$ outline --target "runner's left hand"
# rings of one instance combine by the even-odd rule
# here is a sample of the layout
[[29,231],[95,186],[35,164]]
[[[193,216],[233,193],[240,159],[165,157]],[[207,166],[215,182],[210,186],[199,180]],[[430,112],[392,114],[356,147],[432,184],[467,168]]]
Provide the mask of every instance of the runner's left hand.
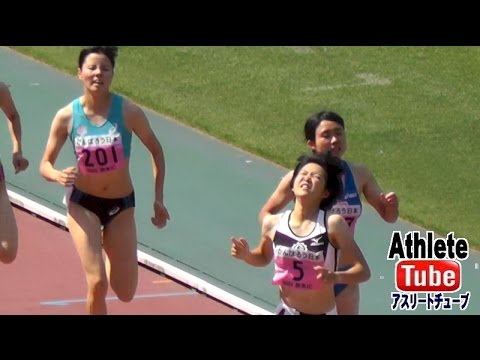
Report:
[[314,267],[314,270],[318,271],[317,272],[317,279],[322,281],[326,283],[331,283],[335,282],[336,277],[336,273],[319,265]]
[[162,228],[166,226],[167,222],[170,218],[168,211],[162,202],[158,201],[154,201],[154,217],[151,218],[152,224],[156,226],[158,228]]

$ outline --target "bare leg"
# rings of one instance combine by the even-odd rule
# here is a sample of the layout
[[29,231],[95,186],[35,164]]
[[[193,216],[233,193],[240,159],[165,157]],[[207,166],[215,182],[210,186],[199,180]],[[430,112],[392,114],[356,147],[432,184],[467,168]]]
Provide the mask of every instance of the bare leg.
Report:
[[6,189],[5,181],[0,181],[0,262],[7,264],[12,263],[16,257],[18,249],[18,231],[16,221],[11,204],[10,203]]
[[128,302],[132,300],[135,294],[138,282],[137,236],[136,233],[136,226],[134,216],[134,208],[128,208],[117,215],[104,229],[104,248],[107,255],[106,265],[111,287],[121,301]]
[[87,291],[87,302],[86,306],[88,314],[107,314],[106,297],[108,289],[108,280],[106,274],[102,251],[102,236],[100,223],[98,217],[78,204],[69,201],[68,210],[67,224],[77,251],[81,260],[86,277],[88,290]]

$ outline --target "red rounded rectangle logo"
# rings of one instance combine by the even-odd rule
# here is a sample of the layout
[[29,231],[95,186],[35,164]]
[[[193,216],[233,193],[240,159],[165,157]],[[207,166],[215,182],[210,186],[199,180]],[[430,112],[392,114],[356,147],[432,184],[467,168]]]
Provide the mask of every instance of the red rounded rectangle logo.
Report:
[[395,271],[396,290],[408,292],[453,292],[458,291],[461,287],[461,265],[458,261],[452,260],[403,260],[396,263]]

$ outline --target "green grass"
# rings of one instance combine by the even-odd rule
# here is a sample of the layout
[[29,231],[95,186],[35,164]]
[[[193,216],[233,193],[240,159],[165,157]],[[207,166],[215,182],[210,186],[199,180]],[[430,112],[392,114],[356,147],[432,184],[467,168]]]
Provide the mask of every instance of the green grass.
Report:
[[[480,86],[480,47],[120,47],[113,89],[141,104],[286,167],[291,167],[298,154],[307,151],[302,132],[304,120],[312,113],[331,108],[341,114],[346,121],[349,148],[345,157],[350,160],[365,163],[374,172],[384,191],[395,191],[401,200],[401,217],[443,235],[454,230],[456,237],[467,237],[472,247],[480,248],[479,226],[480,182],[480,148],[477,137],[480,133]],[[76,75],[79,47],[14,47],[18,51]]]

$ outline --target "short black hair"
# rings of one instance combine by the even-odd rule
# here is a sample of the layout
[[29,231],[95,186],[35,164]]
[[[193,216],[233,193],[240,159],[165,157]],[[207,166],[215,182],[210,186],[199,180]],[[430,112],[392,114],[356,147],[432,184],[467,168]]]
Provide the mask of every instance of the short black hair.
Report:
[[298,158],[290,183],[290,188],[293,188],[294,181],[303,167],[309,163],[316,163],[324,169],[327,175],[325,186],[325,190],[329,191],[329,196],[321,200],[319,207],[320,209],[325,211],[330,209],[334,204],[343,191],[343,182],[341,177],[344,172],[342,162],[340,159],[332,155],[331,150],[323,154],[313,154],[303,155]]
[[81,69],[85,61],[86,57],[90,54],[94,53],[99,54],[104,54],[110,61],[112,65],[112,69],[114,69],[115,65],[115,60],[118,54],[118,48],[114,46],[93,46],[95,47],[90,47],[82,49],[79,55],[78,64],[79,68]]
[[315,142],[315,136],[316,130],[320,123],[325,120],[332,121],[338,123],[345,130],[345,126],[343,118],[338,114],[332,111],[322,111],[312,115],[305,121],[304,128],[305,140],[310,140]]

